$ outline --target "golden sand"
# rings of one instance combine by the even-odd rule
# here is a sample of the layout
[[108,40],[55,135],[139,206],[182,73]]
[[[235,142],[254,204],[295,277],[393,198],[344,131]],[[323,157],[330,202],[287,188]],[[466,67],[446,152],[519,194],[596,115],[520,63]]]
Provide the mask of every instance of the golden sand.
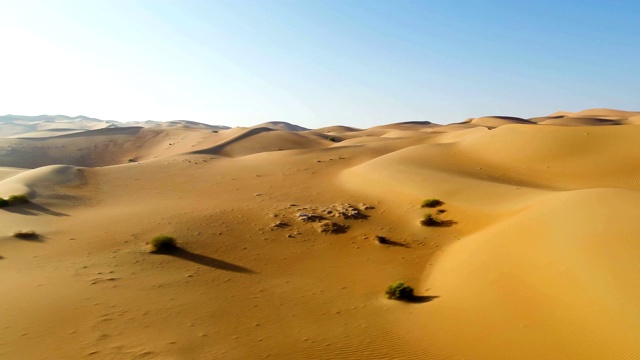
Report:
[[[483,117],[452,125],[405,123],[362,129],[339,126],[304,131],[280,122],[214,132],[185,122],[174,126],[97,129],[58,136],[0,139],[0,196],[27,193],[32,203],[0,208],[0,320],[0,359],[500,359],[640,359],[640,260],[640,170],[639,166],[640,113],[595,109],[576,113],[558,113],[539,118]],[[384,299],[385,286],[400,280],[412,285],[418,298],[412,303]],[[146,243],[159,233],[176,237],[180,250],[167,254],[149,254]],[[437,212],[443,226],[426,228],[419,223],[424,214]],[[445,205],[434,209],[420,208],[426,198],[439,198]],[[324,233],[316,215],[335,225],[336,233]],[[12,236],[17,231],[33,231],[38,235],[26,240]]]

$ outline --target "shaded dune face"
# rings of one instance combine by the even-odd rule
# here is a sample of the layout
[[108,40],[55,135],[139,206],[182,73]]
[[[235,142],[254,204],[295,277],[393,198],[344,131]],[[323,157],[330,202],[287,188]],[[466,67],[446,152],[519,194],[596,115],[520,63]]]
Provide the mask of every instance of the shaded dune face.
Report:
[[257,153],[286,150],[299,149],[315,148],[327,146],[329,142],[327,139],[311,133],[301,133],[276,130],[265,127],[257,127],[244,130],[233,136],[209,148],[196,151],[195,154],[205,154],[218,155],[232,157],[239,157]]
[[[360,129],[340,125],[310,130],[288,123],[272,122],[248,128],[213,128],[185,121],[145,126],[85,129],[58,136],[0,139],[0,198],[24,193],[31,201],[0,208],[0,319],[0,359],[84,358],[107,359],[249,359],[270,357],[280,359],[392,358],[415,359],[640,359],[639,253],[640,164],[638,113],[601,109],[525,119],[505,116],[480,117],[456,124],[440,125],[424,122],[407,122]],[[404,302],[385,299],[385,289],[399,280],[414,288],[414,296]],[[149,242],[159,234],[174,237],[177,247],[150,254]],[[94,126],[99,119],[79,119]]]

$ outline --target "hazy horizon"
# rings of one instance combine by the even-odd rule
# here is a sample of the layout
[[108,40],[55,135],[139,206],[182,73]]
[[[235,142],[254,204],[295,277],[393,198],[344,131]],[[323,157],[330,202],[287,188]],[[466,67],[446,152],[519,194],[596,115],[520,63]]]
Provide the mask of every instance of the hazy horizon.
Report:
[[634,18],[640,8],[636,2],[572,1],[560,4],[544,1],[523,1],[516,4],[502,1],[414,2],[344,1],[264,2],[254,1],[174,2],[164,1],[39,1],[5,2],[0,17],[0,35],[8,55],[0,59],[0,78],[2,82],[0,113],[26,115],[52,114],[81,115],[118,122],[188,120],[217,125],[248,126],[270,121],[283,121],[310,128],[341,124],[365,128],[377,125],[409,121],[427,121],[444,124],[487,115],[510,115],[524,118],[594,108],[640,109],[640,85],[634,62],[640,51],[635,45],[640,26]]

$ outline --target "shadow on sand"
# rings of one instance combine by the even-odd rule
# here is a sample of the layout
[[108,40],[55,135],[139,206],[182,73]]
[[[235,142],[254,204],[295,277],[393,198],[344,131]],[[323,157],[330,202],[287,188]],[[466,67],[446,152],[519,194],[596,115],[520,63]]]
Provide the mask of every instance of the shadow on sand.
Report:
[[443,220],[431,218],[432,219],[424,219],[420,222],[422,226],[433,227],[450,227],[456,224],[457,224],[457,222],[452,220]]
[[443,220],[435,227],[450,227],[456,224],[457,224],[457,222],[452,220]]
[[16,206],[13,206],[2,208],[5,211],[17,214],[35,216],[44,214],[45,215],[49,215],[59,217],[70,216],[67,214],[63,213],[52,210],[45,207],[41,205],[33,203],[29,203]]
[[158,254],[166,255],[178,258],[211,268],[240,273],[255,274],[255,272],[248,268],[211,257],[191,252],[185,249],[180,248],[176,248],[171,251],[158,252]]
[[425,303],[430,302],[440,297],[438,296],[420,296],[414,295],[411,299],[403,300],[404,301],[410,303]]
[[387,238],[387,237],[376,235],[376,240],[379,244],[393,246],[408,248],[410,248],[410,246],[406,244],[394,241]]
[[32,231],[20,231],[15,233],[14,232],[13,237],[22,240],[32,242],[44,242],[47,238],[43,236]]

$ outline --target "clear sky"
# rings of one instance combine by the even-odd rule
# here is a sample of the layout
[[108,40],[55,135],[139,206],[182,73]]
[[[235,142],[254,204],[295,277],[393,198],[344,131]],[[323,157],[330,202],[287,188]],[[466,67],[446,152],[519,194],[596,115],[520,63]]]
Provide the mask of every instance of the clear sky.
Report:
[[183,119],[233,126],[246,126],[268,121],[285,121],[312,128],[338,124],[365,127],[394,122],[424,120],[446,124],[484,115],[541,116],[560,110],[573,111],[597,107],[640,110],[640,1],[546,0],[433,0],[429,1],[235,0],[224,1],[100,0],[61,1],[0,0],[0,114],[38,115],[43,114],[83,115],[118,121]]

